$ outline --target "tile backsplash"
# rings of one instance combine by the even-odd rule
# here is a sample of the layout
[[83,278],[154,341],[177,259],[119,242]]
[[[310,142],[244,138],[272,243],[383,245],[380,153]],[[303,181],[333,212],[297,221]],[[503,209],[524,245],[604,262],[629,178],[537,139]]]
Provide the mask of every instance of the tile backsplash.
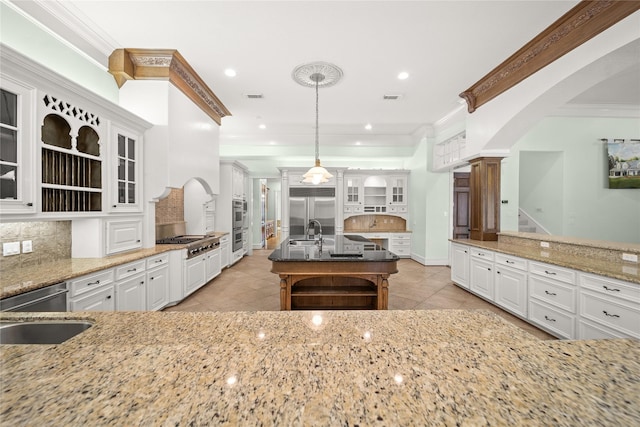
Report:
[[[31,239],[34,252],[8,256],[0,256],[0,269],[27,267],[55,260],[71,258],[71,221],[47,221],[43,222],[32,222],[4,223],[0,224],[0,243],[20,242]],[[22,252],[22,244],[20,247]]]
[[184,222],[184,192],[182,188],[172,188],[168,196],[158,201],[155,208],[156,220],[156,225],[161,224],[168,224],[178,222]]

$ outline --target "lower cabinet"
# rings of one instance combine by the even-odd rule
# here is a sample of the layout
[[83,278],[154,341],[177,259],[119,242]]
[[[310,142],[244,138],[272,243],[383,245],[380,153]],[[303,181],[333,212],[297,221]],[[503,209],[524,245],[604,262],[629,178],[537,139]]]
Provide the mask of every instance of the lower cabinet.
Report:
[[204,254],[206,255],[205,267],[205,283],[208,282],[219,275],[221,272],[221,268],[220,249],[218,248]]
[[452,243],[451,248],[451,280],[457,284],[469,290],[469,248],[468,246]]
[[115,290],[114,286],[115,276],[115,270],[112,268],[76,278],[68,282],[69,296],[69,311],[113,311],[115,308]]
[[189,295],[201,287],[207,282],[206,277],[206,262],[207,260],[205,255],[201,255],[184,261],[184,297]]
[[479,250],[476,248],[471,248],[471,256],[469,264],[470,289],[479,295],[489,300],[494,301],[494,283],[493,260],[493,253],[485,250]]
[[169,302],[169,286],[170,282],[169,265],[169,254],[162,254],[157,256],[151,257],[146,260],[146,282],[147,286],[146,299],[146,306],[147,310],[154,311],[159,310],[166,306]]
[[142,311],[146,310],[146,279],[144,272],[117,282],[115,287],[116,293],[116,311]]
[[495,265],[495,303],[509,311],[522,317],[527,317],[527,302],[528,298],[527,291],[527,272],[513,268]]
[[529,320],[536,325],[546,330],[556,337],[568,339],[573,339],[575,336],[575,316],[557,308],[534,299],[530,299],[529,304]]
[[223,269],[229,266],[230,260],[230,238],[228,233],[220,238],[220,258],[221,268]]
[[411,258],[411,233],[392,233],[389,238],[389,243],[388,250],[395,254],[401,258]]

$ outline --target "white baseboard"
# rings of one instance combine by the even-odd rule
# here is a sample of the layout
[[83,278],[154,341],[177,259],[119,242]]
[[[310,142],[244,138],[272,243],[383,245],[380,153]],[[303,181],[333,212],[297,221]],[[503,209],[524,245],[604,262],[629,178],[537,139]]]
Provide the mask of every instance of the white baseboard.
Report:
[[412,253],[411,255],[411,259],[423,265],[428,266],[448,266],[449,264],[449,260],[447,259],[430,259],[428,260],[421,256]]

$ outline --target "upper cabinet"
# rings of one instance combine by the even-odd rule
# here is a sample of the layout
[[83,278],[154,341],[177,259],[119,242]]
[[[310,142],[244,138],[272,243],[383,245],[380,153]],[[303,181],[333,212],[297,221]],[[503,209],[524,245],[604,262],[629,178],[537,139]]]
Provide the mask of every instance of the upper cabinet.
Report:
[[34,180],[33,155],[32,144],[34,132],[33,114],[29,114],[33,107],[33,101],[36,92],[35,88],[3,75],[0,81],[0,100],[2,107],[0,111],[0,209],[3,214],[22,214],[35,212]]
[[232,199],[246,199],[245,186],[245,174],[244,170],[240,168],[233,164],[232,169]]
[[80,86],[45,68],[4,45],[0,52],[2,67],[0,74],[0,95],[2,106],[0,121],[0,207],[5,219],[24,219],[20,215],[29,214],[58,219],[99,216],[113,212],[142,212],[141,193],[142,161],[142,136],[151,124]]
[[344,211],[345,217],[362,214],[385,214],[392,213],[404,216],[408,211],[408,172],[402,171],[359,171],[356,175],[348,171],[344,175]]

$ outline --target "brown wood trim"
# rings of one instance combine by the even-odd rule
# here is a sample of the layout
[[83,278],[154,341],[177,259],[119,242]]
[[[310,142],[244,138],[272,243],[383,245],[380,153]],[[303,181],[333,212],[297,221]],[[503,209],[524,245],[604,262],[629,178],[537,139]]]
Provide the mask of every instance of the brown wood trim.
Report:
[[469,88],[459,95],[467,102],[469,113],[473,113],[477,108],[507,90],[567,53],[633,13],[640,9],[640,1],[592,0],[583,0],[539,34],[519,50]]
[[128,80],[168,80],[181,91],[220,126],[222,118],[231,114],[209,87],[204,82],[177,50],[173,49],[137,49],[125,48],[116,50],[109,56],[109,71],[114,77],[119,88],[123,86]]

